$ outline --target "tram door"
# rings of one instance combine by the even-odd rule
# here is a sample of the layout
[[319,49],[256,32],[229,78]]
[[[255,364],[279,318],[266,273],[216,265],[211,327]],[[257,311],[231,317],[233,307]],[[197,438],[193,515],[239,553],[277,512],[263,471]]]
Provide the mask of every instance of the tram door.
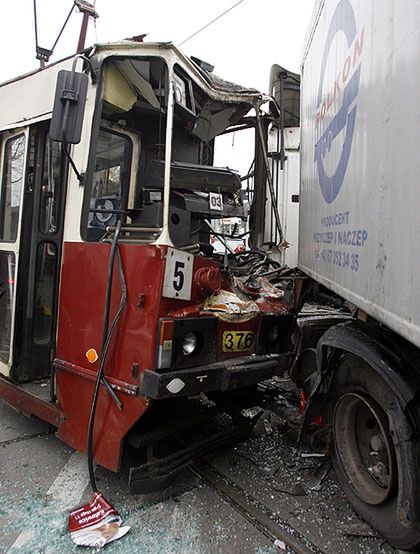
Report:
[[[66,164],[60,144],[49,140],[48,136],[49,122],[44,122],[30,127],[25,133],[17,134],[10,148],[17,160],[8,162],[7,141],[5,145],[3,180],[2,185],[6,190],[10,190],[11,204],[15,212],[16,222],[12,225],[12,216],[0,218],[5,227],[12,226],[8,238],[14,238],[13,248],[8,248],[6,256],[12,254],[7,260],[10,274],[6,275],[13,287],[9,287],[7,299],[0,298],[0,326],[7,327],[1,337],[9,335],[8,352],[8,376],[16,383],[46,378],[50,375],[54,354],[60,262],[61,257],[65,193]],[[9,323],[2,323],[2,309],[10,312]],[[6,264],[4,258],[0,266],[2,282]],[[7,185],[7,170],[10,174],[10,184]],[[6,359],[6,348],[3,344],[4,352],[3,358]]]

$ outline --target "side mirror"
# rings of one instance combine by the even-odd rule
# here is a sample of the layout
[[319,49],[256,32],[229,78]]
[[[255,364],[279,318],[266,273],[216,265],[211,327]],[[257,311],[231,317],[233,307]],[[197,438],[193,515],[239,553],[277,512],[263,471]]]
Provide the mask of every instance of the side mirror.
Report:
[[72,71],[62,70],[58,72],[52,118],[50,126],[50,136],[52,140],[73,144],[79,143],[81,138],[81,133],[84,115],[88,83],[88,76],[83,73],[79,73]]

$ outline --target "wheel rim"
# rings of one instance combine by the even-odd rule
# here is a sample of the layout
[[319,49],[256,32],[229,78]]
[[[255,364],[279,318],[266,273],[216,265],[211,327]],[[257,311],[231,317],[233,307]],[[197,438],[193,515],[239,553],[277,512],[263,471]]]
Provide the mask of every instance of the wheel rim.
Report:
[[347,393],[340,398],[335,407],[333,427],[335,447],[338,460],[354,491],[364,502],[373,505],[377,505],[386,501],[394,491],[397,473],[395,451],[393,443],[388,430],[388,419],[381,407],[372,398],[356,393]]

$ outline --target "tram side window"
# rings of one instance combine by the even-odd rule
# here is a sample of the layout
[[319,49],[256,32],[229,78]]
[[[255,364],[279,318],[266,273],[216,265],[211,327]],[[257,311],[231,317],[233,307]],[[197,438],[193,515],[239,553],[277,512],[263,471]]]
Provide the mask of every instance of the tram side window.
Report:
[[14,242],[17,237],[19,210],[21,202],[21,194],[24,170],[25,135],[20,135],[8,140],[5,145],[4,166],[0,197],[0,240],[8,242]]
[[113,211],[124,209],[128,194],[131,151],[131,143],[128,138],[101,128],[99,135],[96,152],[95,167],[93,175],[91,196],[89,205],[88,236],[90,240],[100,239],[108,226],[116,224],[117,214]]
[[7,364],[9,360],[10,346],[10,340],[12,313],[12,306],[14,289],[15,267],[15,254],[11,252],[0,251],[0,362]]

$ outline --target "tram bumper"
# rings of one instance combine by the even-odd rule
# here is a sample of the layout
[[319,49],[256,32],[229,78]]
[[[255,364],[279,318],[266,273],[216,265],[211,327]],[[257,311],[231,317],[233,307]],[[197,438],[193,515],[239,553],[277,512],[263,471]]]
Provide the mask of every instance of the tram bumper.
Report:
[[214,391],[225,391],[243,388],[254,385],[279,373],[281,355],[256,355],[252,357],[247,356],[234,358],[221,362],[185,369],[174,370],[168,369],[145,370],[139,394],[154,399],[163,399],[184,396],[191,396]]

